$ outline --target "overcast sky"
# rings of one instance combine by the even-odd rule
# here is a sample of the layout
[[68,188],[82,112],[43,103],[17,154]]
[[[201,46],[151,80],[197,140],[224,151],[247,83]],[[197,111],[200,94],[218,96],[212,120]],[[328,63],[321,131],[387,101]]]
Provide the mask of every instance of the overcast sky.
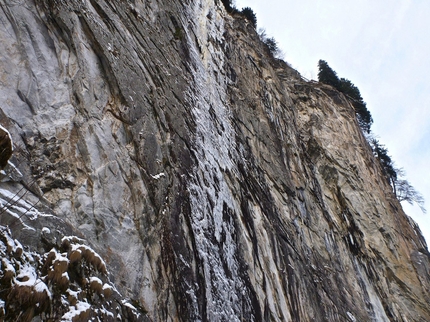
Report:
[[317,79],[317,61],[324,58],[340,77],[344,77],[352,81],[359,89],[374,119],[373,131],[379,138],[380,143],[384,144],[398,167],[404,168],[407,180],[425,197],[428,214],[423,214],[418,207],[411,207],[407,203],[403,205],[405,212],[417,221],[428,243],[430,243],[430,172],[428,168],[430,161],[430,20],[430,0],[362,0],[358,1],[316,0],[287,1],[282,0],[236,0],[236,7],[240,9],[247,6],[251,7],[257,15],[258,28],[264,28],[268,36],[273,36],[284,53],[284,59],[308,79]]

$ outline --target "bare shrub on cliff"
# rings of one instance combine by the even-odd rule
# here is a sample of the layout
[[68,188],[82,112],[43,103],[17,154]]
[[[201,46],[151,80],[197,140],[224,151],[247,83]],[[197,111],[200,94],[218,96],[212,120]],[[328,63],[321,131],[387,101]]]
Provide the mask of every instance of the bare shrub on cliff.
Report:
[[278,43],[274,37],[269,37],[266,33],[265,29],[261,28],[258,31],[259,36],[261,41],[266,45],[268,52],[269,50],[270,55],[276,58],[281,59],[283,58],[283,54],[280,48],[279,47]]
[[388,154],[388,149],[370,134],[367,138],[370,145],[373,151],[374,155],[379,162],[382,168],[384,174],[392,188],[393,192],[397,199],[401,202],[406,201],[411,205],[415,203],[419,206],[423,213],[426,213],[426,210],[424,206],[424,199],[422,195],[405,179],[400,178],[404,178],[405,174],[404,170],[400,168],[396,168],[392,159]]

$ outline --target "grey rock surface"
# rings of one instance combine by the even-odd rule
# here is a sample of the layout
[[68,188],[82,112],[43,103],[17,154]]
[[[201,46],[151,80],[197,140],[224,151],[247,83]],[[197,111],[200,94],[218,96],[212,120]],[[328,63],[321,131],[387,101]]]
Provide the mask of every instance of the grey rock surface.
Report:
[[[135,299],[153,321],[430,321],[430,256],[418,227],[404,212],[394,196],[357,123],[352,105],[344,96],[329,86],[303,80],[293,68],[270,56],[251,24],[242,17],[228,15],[220,1],[105,0],[6,0],[0,3],[0,123],[11,132],[16,150],[10,162],[17,167],[4,176],[0,185],[2,204],[0,223],[9,226],[14,236],[35,251],[43,249],[42,228],[85,238],[106,262],[112,282],[124,296]],[[17,207],[9,201],[16,194],[24,207]]]

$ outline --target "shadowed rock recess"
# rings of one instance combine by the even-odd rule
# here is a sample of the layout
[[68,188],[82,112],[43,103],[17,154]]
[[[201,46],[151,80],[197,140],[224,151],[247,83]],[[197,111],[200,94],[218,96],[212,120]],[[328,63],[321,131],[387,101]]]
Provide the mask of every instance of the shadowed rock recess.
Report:
[[[4,0],[0,2],[0,124],[11,133],[15,152],[3,171],[0,184],[1,266],[0,315],[7,320],[72,320],[223,321],[430,321],[430,256],[418,226],[403,212],[360,130],[350,101],[330,86],[306,81],[285,63],[270,56],[251,24],[242,17],[229,15],[219,0]],[[32,290],[39,295],[32,298],[34,309],[19,305]]]

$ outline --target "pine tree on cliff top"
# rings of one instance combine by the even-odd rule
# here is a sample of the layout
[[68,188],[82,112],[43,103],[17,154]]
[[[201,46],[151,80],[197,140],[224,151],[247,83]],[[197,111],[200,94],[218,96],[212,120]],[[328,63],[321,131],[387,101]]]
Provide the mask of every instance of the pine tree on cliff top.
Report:
[[251,22],[255,29],[257,26],[257,18],[253,10],[249,7],[246,7],[242,9],[241,13],[247,20]]
[[370,132],[370,128],[373,122],[373,119],[369,110],[368,110],[359,90],[350,80],[343,78],[339,79],[339,86],[337,89],[341,92],[345,94],[348,98],[352,99],[352,104],[356,112],[359,124],[363,131],[368,133]]
[[318,78],[319,82],[321,82],[325,84],[330,85],[336,88],[338,90],[340,86],[340,82],[338,77],[336,73],[333,69],[331,69],[327,62],[323,60],[319,60],[318,65],[319,70],[318,74]]
[[327,62],[323,60],[319,60],[318,65],[319,68],[318,77],[319,82],[332,86],[347,96],[351,101],[356,113],[358,122],[363,132],[370,133],[370,129],[373,121],[370,111],[367,109],[366,104],[361,96],[360,92],[356,86],[349,80],[344,78],[339,79],[336,72],[329,66]]

